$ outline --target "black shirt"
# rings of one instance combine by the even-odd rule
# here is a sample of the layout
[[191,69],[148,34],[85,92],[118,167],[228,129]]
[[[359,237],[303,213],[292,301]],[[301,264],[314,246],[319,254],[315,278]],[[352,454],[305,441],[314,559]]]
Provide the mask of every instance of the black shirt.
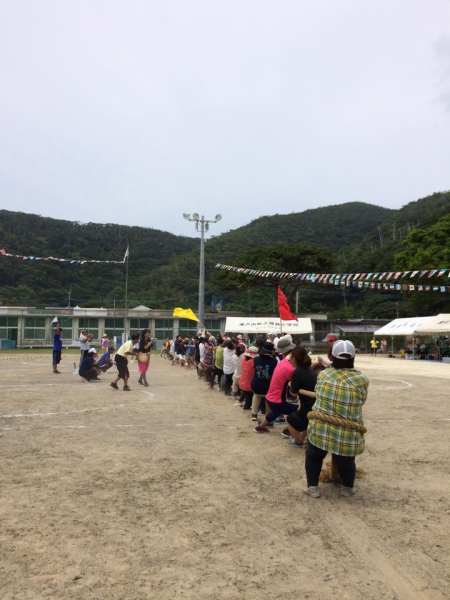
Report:
[[275,369],[278,363],[277,359],[269,355],[263,355],[255,358],[254,363],[255,373],[251,383],[251,388],[254,393],[258,395],[265,396],[269,389],[272,376]]

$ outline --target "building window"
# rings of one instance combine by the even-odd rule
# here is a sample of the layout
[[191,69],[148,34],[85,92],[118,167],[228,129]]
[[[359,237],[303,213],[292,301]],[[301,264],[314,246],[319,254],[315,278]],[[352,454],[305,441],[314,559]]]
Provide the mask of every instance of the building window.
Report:
[[18,317],[4,316],[0,316],[0,340],[18,340]]
[[160,340],[165,340],[166,338],[173,339],[173,318],[169,318],[165,319],[161,318],[159,319],[155,319],[155,337]]
[[216,337],[220,332],[220,328],[221,320],[217,319],[205,319],[205,323],[206,330]]
[[150,320],[147,318],[131,318],[130,321],[130,330],[133,330],[133,334],[135,332],[139,332],[139,333],[144,329],[150,329]]
[[46,340],[46,327],[46,317],[32,317],[25,317],[24,322],[25,327],[24,330],[24,339],[29,340]]
[[187,319],[179,319],[179,327],[178,334],[183,338],[191,336],[196,336],[198,331],[199,324],[197,322]]
[[106,333],[111,340],[115,337],[121,337],[124,331],[124,318],[105,318],[105,329],[104,333]]
[[[72,330],[72,317],[58,317],[58,322],[60,326],[63,330]],[[54,324],[51,326],[53,327],[56,325]]]

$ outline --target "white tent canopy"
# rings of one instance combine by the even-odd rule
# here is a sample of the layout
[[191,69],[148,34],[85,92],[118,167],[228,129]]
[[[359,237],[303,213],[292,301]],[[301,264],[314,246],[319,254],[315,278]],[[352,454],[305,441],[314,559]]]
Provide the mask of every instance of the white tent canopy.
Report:
[[399,335],[404,336],[409,335],[413,335],[419,326],[426,324],[430,320],[434,317],[410,317],[408,318],[402,318],[396,319],[374,332],[374,335],[379,336],[392,336]]
[[430,317],[426,322],[416,327],[415,333],[419,334],[434,333],[450,333],[450,314],[443,314],[438,315],[434,317]]
[[285,334],[289,333],[294,334],[304,334],[313,332],[311,318],[299,318],[298,321],[280,321],[280,319],[268,317],[257,318],[235,317],[226,317],[225,331],[236,333],[267,333],[273,330]]

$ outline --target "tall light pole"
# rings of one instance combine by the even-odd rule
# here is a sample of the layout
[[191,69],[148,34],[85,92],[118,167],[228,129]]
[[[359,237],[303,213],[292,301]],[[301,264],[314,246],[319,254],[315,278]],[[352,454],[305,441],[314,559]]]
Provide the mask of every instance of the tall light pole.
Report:
[[204,327],[204,285],[205,273],[204,256],[205,234],[209,229],[209,224],[218,222],[222,218],[220,214],[217,214],[213,220],[205,220],[204,216],[199,216],[197,212],[192,215],[183,213],[183,216],[186,220],[195,222],[196,230],[200,232],[201,236],[200,255],[200,264],[199,287],[199,294],[198,317],[201,323]]

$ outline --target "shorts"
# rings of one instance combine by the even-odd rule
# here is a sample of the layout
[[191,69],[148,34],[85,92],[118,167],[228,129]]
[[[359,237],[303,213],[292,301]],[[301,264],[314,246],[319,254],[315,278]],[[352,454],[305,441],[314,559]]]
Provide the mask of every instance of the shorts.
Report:
[[300,407],[293,413],[287,416],[286,420],[288,424],[292,426],[296,430],[300,432],[305,431],[308,426],[309,420],[307,416],[309,411],[311,411],[315,401],[315,399],[313,398],[304,399],[304,396],[300,400]]
[[126,358],[116,354],[115,358],[116,364],[118,370],[119,378],[125,379],[129,379],[130,376],[128,368],[128,361]]
[[60,363],[61,359],[61,351],[55,350],[53,350],[53,363],[54,365],[58,365]]
[[309,419],[308,421],[307,413],[302,412],[301,410],[298,410],[293,413],[287,416],[286,419],[287,423],[297,431],[301,432],[307,430]]

